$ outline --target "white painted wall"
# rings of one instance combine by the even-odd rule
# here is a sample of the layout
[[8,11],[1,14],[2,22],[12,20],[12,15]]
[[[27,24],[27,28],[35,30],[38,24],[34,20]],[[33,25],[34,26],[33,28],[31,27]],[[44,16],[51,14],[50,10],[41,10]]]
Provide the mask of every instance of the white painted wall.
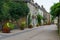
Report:
[[43,11],[40,9],[38,9],[39,14],[42,16],[43,16]]
[[[41,9],[37,8],[31,4],[29,3],[27,3],[28,6],[30,10],[31,18],[32,20],[31,25],[32,23],[35,27],[37,23],[37,19],[36,18],[32,19],[32,15],[36,16],[38,13],[42,16],[43,16],[43,11]],[[43,25],[43,20],[41,20],[41,21]]]
[[36,27],[37,21],[35,17],[33,20],[32,15],[36,16],[38,12],[38,9],[37,11],[36,7],[29,3],[27,3],[28,6],[30,10],[31,18],[32,19],[31,23],[34,27],[35,25]]

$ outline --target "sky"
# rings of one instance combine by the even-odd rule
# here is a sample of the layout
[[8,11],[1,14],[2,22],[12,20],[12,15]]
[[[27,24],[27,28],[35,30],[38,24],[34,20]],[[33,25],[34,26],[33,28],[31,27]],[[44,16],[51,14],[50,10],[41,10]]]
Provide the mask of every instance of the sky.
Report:
[[42,4],[47,11],[48,12],[50,12],[50,7],[55,3],[59,2],[59,0],[34,0],[34,2],[39,4],[41,6]]

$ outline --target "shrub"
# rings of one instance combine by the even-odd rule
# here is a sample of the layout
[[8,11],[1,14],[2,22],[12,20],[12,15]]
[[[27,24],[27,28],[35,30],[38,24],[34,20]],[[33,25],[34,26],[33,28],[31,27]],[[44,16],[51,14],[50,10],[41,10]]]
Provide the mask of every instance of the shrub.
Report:
[[41,25],[41,19],[43,19],[43,18],[39,13],[37,16],[38,24]]
[[9,26],[11,30],[13,30],[15,26],[13,23],[9,23]]
[[33,28],[33,26],[31,24],[27,27],[29,28]]
[[26,26],[26,22],[22,22],[20,27],[21,31],[22,29],[23,31]]
[[37,27],[41,25],[37,24],[36,27],[37,25]]

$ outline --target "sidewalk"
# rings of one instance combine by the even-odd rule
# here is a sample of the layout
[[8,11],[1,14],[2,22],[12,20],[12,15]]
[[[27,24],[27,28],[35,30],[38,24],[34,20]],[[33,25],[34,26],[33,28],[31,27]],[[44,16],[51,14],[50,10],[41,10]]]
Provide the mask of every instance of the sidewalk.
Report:
[[0,35],[11,35],[23,32],[30,31],[31,31],[38,28],[39,27],[36,27],[32,28],[27,28],[23,30],[18,29],[12,30],[11,29],[11,33],[4,33],[0,32]]
[[11,33],[4,33],[0,32],[0,39],[1,39],[13,36],[25,33],[25,32],[29,32],[35,29],[37,29],[37,27],[33,27],[35,28],[29,28],[31,29],[27,28],[23,30],[18,29],[12,30],[11,29]]

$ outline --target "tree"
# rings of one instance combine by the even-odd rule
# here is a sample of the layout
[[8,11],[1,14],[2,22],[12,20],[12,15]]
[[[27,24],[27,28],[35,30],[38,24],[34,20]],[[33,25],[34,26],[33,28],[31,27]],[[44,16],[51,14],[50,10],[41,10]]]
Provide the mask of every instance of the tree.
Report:
[[23,1],[17,2],[9,0],[0,0],[0,21],[3,21],[1,20],[5,21],[14,20],[12,19],[16,20],[20,18],[21,17],[27,16],[29,11],[29,9],[27,5],[27,3],[21,2]]
[[54,25],[54,19],[57,17],[53,16],[51,17],[51,21]]
[[0,12],[1,16],[0,17],[2,19],[16,19],[14,20],[21,18],[19,17],[27,16],[29,11],[29,9],[27,5],[27,3],[21,2],[17,2],[19,3],[12,1],[8,0],[8,1],[3,0],[5,1],[1,1],[0,6]]
[[[16,3],[18,2],[12,2],[10,5],[11,8],[9,12],[10,12],[10,15],[15,19],[19,19],[17,18],[23,17],[28,15],[29,9],[26,3],[20,2]],[[11,6],[11,4],[12,4],[12,5]]]
[[60,28],[59,25],[60,27],[60,3],[56,3],[51,7],[51,11],[50,12],[52,16],[57,17],[58,17],[58,28]]

